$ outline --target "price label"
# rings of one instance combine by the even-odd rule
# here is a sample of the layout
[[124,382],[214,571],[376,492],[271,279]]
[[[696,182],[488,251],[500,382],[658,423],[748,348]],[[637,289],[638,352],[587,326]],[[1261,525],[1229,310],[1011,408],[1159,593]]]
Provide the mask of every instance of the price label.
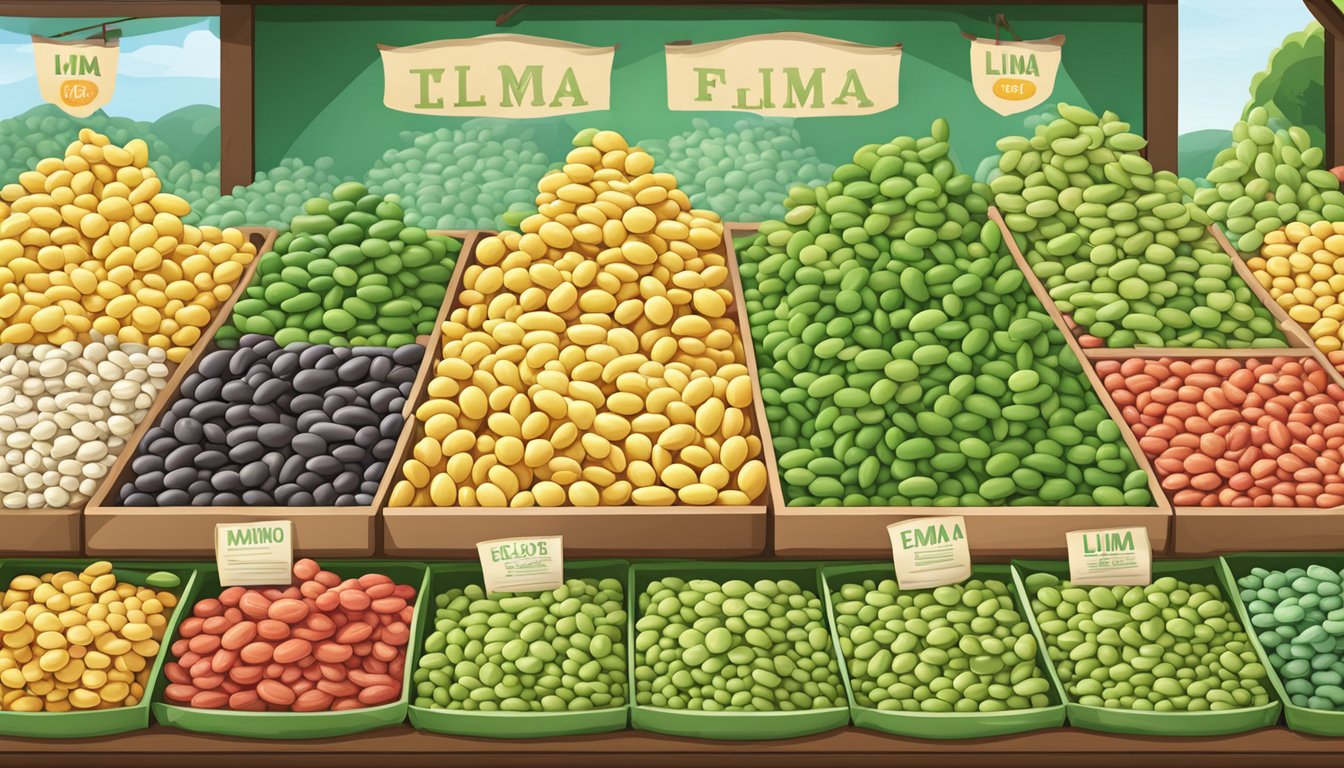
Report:
[[217,524],[215,530],[215,552],[220,586],[256,586],[289,584],[292,580],[293,552],[293,522],[288,520],[278,520],[235,524]]
[[901,590],[922,589],[958,583],[969,579],[971,572],[971,562],[964,516],[945,516],[914,519],[892,524],[887,527],[891,541],[897,582]]
[[1146,528],[1142,527],[1072,531],[1066,533],[1070,570],[1070,579],[1074,584],[1107,586],[1116,585],[1147,585],[1151,583],[1152,551]]
[[555,589],[563,585],[564,579],[562,536],[536,537],[500,539],[481,542],[477,545],[487,593],[508,592],[532,592]]

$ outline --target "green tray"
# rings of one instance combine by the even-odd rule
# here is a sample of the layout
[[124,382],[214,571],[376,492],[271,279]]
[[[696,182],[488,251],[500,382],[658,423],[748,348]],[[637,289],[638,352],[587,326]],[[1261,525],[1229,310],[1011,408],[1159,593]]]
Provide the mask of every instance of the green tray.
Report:
[[[1070,725],[1095,731],[1154,736],[1200,737],[1233,734],[1276,725],[1282,707],[1271,692],[1271,702],[1265,705],[1228,711],[1178,712],[1134,711],[1082,705],[1066,699],[1066,715]],[[1153,578],[1171,576],[1193,582],[1218,585],[1226,597],[1230,588],[1219,568],[1219,560],[1212,558],[1198,559],[1154,561],[1152,565]],[[1025,583],[1026,575],[1039,572],[1049,573],[1068,580],[1069,568],[1067,561],[1015,560],[1012,565],[1014,579],[1031,625],[1043,650],[1045,643],[1034,613]],[[1053,663],[1046,653],[1047,669],[1061,690],[1067,691],[1060,682]]]
[[[337,712],[260,712],[198,709],[166,703],[162,698],[167,678],[162,678],[154,692],[153,714],[159,723],[196,732],[257,739],[301,739],[343,736],[401,723],[406,719],[411,666],[409,658],[403,676],[403,692],[398,701],[373,707]],[[366,560],[321,561],[322,567],[346,578],[357,577],[370,572],[384,573],[399,584],[411,584],[417,587],[416,607],[410,631],[413,638],[419,633],[420,605],[429,582],[426,564],[410,561]],[[198,597],[215,597],[221,592],[217,571],[213,564],[203,564],[198,571]]]
[[[195,569],[191,565],[113,560],[114,572],[120,579],[140,586],[151,572],[170,571],[181,578],[182,583],[172,591],[178,596],[178,603],[169,617],[159,653],[154,660],[145,685],[146,696],[135,706],[114,709],[60,713],[38,712],[0,712],[0,735],[52,739],[97,737],[143,729],[149,726],[150,700],[159,683],[162,667],[177,626],[192,603],[199,583]],[[24,574],[38,575],[48,572],[66,570],[80,570],[101,558],[83,559],[8,559],[0,562],[0,581],[6,586],[13,577]]]
[[[522,712],[443,710],[409,706],[410,723],[417,729],[445,734],[495,738],[541,738],[599,733],[623,730],[627,727],[632,692],[627,690],[626,705],[595,710],[564,712]],[[479,562],[435,564],[429,567],[429,599],[424,600],[417,610],[420,631],[412,638],[411,660],[408,669],[413,670],[421,655],[424,641],[433,630],[433,597],[451,588],[484,583]],[[629,563],[623,560],[569,561],[565,563],[565,578],[612,578],[620,580],[628,590]],[[633,679],[627,670],[627,685],[633,685]]]
[[799,737],[843,727],[850,722],[849,707],[834,707],[803,711],[748,712],[712,712],[680,710],[634,704],[635,638],[634,626],[639,616],[638,597],[652,580],[665,576],[722,580],[737,578],[752,581],[762,578],[790,578],[822,597],[819,565],[814,562],[734,562],[678,560],[658,561],[635,562],[630,568],[628,648],[631,674],[631,722],[634,729],[673,735],[724,740],[766,740]]
[[[1065,718],[1064,693],[1057,678],[1050,672],[1043,644],[1038,637],[1037,663],[1052,685],[1048,691],[1050,706],[1021,710],[983,713],[886,711],[858,704],[854,695],[846,662],[840,665],[854,725],[903,736],[936,739],[983,738],[1063,726]],[[890,563],[827,566],[822,568],[822,582],[826,595],[827,615],[833,629],[837,626],[832,597],[832,592],[847,583],[895,578]],[[996,579],[1005,582],[1024,617],[1030,612],[1013,586],[1010,566],[982,564],[972,566],[971,577],[977,579]],[[837,657],[843,659],[838,630],[833,630]]]
[[[1344,735],[1344,711],[1332,711],[1308,708],[1293,704],[1277,671],[1270,661],[1270,655],[1261,645],[1257,633],[1248,629],[1252,643],[1268,673],[1269,679],[1277,696],[1281,699],[1287,725],[1290,730],[1317,735],[1339,737]],[[1247,575],[1252,568],[1257,566],[1275,570],[1318,564],[1338,570],[1344,569],[1344,552],[1293,552],[1289,553],[1246,553],[1221,557],[1221,567],[1228,582],[1235,586],[1237,578]],[[1248,609],[1240,597],[1239,589],[1234,589],[1232,600],[1243,626],[1250,627]]]

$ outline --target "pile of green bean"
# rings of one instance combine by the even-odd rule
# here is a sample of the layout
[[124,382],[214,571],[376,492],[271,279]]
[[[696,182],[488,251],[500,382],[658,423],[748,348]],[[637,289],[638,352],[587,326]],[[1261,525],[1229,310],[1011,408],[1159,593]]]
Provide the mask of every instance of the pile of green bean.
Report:
[[1059,118],[1037,129],[1034,136],[1005,137],[999,141],[1001,175],[990,183],[995,202],[1031,266],[1061,311],[1070,314],[1083,331],[1113,347],[1282,347],[1287,345],[1268,311],[1235,272],[1231,261],[1206,228],[1214,220],[1198,205],[1187,200],[1195,191],[1193,183],[1164,171],[1156,172],[1138,152],[1147,142],[1110,111],[1100,117],[1081,107],[1059,104]]
[[958,170],[948,155],[948,123],[939,119],[925,138],[904,137],[862,148],[824,186],[792,188],[784,221],[765,222],[757,235],[737,244],[749,322],[787,504],[795,506],[962,506],[1060,504],[1151,505],[1146,473],[1139,469],[1052,320],[1035,299],[993,224],[986,223],[989,189]]

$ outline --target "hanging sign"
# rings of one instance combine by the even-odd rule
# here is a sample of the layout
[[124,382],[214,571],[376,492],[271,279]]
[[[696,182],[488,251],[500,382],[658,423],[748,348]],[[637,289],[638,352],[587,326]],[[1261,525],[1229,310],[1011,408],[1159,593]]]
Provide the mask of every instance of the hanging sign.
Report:
[[673,111],[740,111],[769,116],[796,117],[846,116],[874,114],[897,106],[902,45],[872,46],[803,33],[775,33],[700,44],[682,42],[665,45],[668,105]]
[[500,539],[478,542],[477,547],[487,593],[510,592],[531,592],[555,589],[564,584],[563,536],[542,536],[524,538]]
[[891,524],[887,528],[892,545],[893,559],[898,585],[902,590],[931,588],[965,581],[971,574],[971,560],[964,516],[946,516],[913,519]]
[[1108,586],[1117,585],[1147,585],[1151,583],[1152,551],[1146,528],[1140,527],[1083,530],[1066,532],[1066,538],[1070,569],[1070,580],[1075,584]]
[[474,117],[531,118],[609,110],[614,47],[595,47],[558,40],[513,34],[495,34],[471,38],[435,41],[404,47],[379,46],[385,78],[384,104],[391,109],[417,114]]
[[76,118],[88,117],[111,101],[114,91],[119,55],[118,40],[107,41],[100,39],[71,41],[50,39],[32,36],[36,70],[40,93],[43,99]]
[[1041,40],[1027,41],[1011,41],[963,35],[972,41],[970,48],[972,83],[978,98],[987,106],[1003,116],[1024,112],[1044,102],[1052,94],[1061,61],[1064,36],[1060,35]]

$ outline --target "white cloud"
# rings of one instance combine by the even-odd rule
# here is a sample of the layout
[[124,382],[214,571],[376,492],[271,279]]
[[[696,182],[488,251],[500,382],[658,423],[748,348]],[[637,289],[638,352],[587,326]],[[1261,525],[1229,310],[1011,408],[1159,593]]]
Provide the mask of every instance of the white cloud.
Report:
[[0,45],[0,85],[15,83],[35,77],[35,63],[33,57],[33,48],[31,44]]
[[166,45],[149,45],[130,51],[123,50],[120,56],[119,73],[131,77],[174,77],[219,78],[220,40],[207,30],[194,30],[185,36],[180,46]]

